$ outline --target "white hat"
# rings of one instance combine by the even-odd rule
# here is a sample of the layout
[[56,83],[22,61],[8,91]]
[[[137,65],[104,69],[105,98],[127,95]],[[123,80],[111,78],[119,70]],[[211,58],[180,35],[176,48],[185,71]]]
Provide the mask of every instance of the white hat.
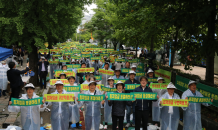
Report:
[[132,68],[136,68],[138,67],[134,64],[130,67]]
[[111,76],[106,80],[114,80],[113,76]]
[[98,84],[94,81],[90,81],[88,85],[89,87],[90,84],[95,83],[96,86]]
[[26,88],[30,87],[35,89],[34,85],[31,83],[28,84],[24,87]]
[[122,57],[122,59],[125,59],[125,57]]
[[75,59],[72,59],[71,62],[75,62]]
[[93,74],[95,72],[90,72],[88,73]]
[[160,77],[159,78],[158,76],[157,81],[162,80],[164,80],[164,78]]
[[104,58],[107,58],[107,56],[104,56]]
[[124,83],[123,82],[119,80],[116,84],[116,89],[118,84],[122,84],[124,88]]
[[168,88],[175,88],[176,90],[176,88],[172,82],[170,82],[167,87]]
[[120,67],[116,67],[115,71],[120,70],[122,69]]
[[129,57],[129,59],[132,59],[132,57]]
[[154,72],[150,67],[149,70],[146,72],[149,73]]
[[60,84],[64,85],[62,81],[61,80],[57,80],[55,84],[55,85]]
[[42,56],[41,59],[45,59],[46,58]]
[[135,71],[131,70],[130,69],[129,74],[135,74],[136,75]]
[[188,86],[192,84],[197,84],[197,81],[190,80]]
[[6,64],[6,61],[4,60],[0,62],[3,64]]

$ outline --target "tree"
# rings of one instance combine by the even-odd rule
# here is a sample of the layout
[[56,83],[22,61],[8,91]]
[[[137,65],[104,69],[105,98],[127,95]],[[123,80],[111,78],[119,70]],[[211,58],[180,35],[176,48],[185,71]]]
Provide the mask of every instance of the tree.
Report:
[[17,42],[21,42],[26,48],[30,53],[29,57],[30,61],[30,68],[35,72],[35,76],[30,79],[30,83],[31,82],[36,85],[38,80],[38,68],[37,64],[38,60],[37,53],[37,47],[45,48],[43,44],[48,40],[49,46],[58,41],[64,41],[72,36],[76,29],[79,24],[80,24],[82,16],[82,11],[84,4],[91,4],[92,0],[68,1],[52,0],[33,0],[29,1],[17,0],[16,1],[0,0],[0,6],[1,6],[0,10],[2,13],[0,19],[0,31],[1,39],[7,40],[8,44],[12,44]]

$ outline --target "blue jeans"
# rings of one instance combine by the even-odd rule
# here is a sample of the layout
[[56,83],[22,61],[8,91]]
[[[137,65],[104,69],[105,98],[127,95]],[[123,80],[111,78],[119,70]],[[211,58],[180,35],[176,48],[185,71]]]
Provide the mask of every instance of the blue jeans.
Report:
[[133,111],[133,119],[132,124],[135,124],[135,101],[134,103],[133,101],[132,106],[128,106],[127,104],[126,108],[127,110],[126,117],[127,123],[130,123],[131,107],[132,107]]

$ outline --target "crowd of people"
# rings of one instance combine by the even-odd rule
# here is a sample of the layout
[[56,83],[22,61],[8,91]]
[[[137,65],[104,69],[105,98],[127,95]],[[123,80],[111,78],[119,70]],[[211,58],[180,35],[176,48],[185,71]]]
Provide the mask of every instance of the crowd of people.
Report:
[[[38,72],[40,79],[40,88],[42,89],[46,88],[46,77],[48,73],[48,66],[50,66],[50,79],[58,79],[52,87],[56,89],[53,94],[74,94],[74,102],[46,102],[47,100],[44,96],[42,105],[34,106],[11,106],[12,102],[10,99],[8,110],[11,112],[17,112],[21,111],[21,116],[22,126],[24,130],[40,130],[40,111],[43,111],[47,106],[51,106],[51,122],[53,130],[67,130],[73,122],[75,123],[77,128],[79,128],[80,114],[81,108],[84,108],[85,126],[86,130],[108,129],[108,125],[112,123],[112,129],[114,130],[118,129],[123,130],[123,127],[135,127],[136,130],[144,129],[142,130],[147,130],[150,115],[154,125],[160,126],[161,130],[177,130],[179,125],[180,116],[179,107],[171,106],[162,106],[162,99],[185,99],[189,96],[204,97],[200,92],[196,90],[197,82],[193,81],[189,82],[187,91],[183,92],[182,97],[175,93],[176,86],[172,83],[168,83],[167,89],[154,89],[150,88],[150,84],[156,82],[149,82],[149,78],[155,78],[157,79],[156,83],[166,83],[163,77],[155,77],[155,70],[159,70],[159,67],[154,67],[152,63],[142,71],[137,69],[137,66],[143,63],[132,63],[128,61],[124,62],[117,62],[111,63],[106,55],[102,61],[98,60],[91,61],[91,58],[72,59],[70,55],[60,54],[62,57],[56,57],[58,53],[53,52],[49,53],[45,52],[44,54],[39,53]],[[20,73],[26,73],[29,69],[29,63],[24,71],[17,70],[14,62],[8,64],[9,68],[7,72],[8,81],[10,81],[12,92],[11,98],[32,99],[39,97],[35,94],[35,86],[30,83],[25,86],[26,94],[22,94],[21,98],[19,97],[20,89],[23,83],[20,77]],[[189,103],[188,107],[182,107],[184,123],[183,130],[199,130],[202,128],[201,123],[201,103]],[[108,88],[115,88],[118,90],[113,93],[123,93],[140,92],[157,93],[156,100],[136,99],[132,101],[116,100],[108,100],[108,92],[100,90],[97,86],[99,83]],[[105,95],[105,99],[102,101],[78,101],[78,95],[80,93],[90,95]],[[88,90],[80,90],[80,92],[68,92],[62,87],[67,86],[77,86],[81,84],[88,84]],[[82,69],[83,68],[93,67],[95,71],[91,72],[78,73],[76,68],[68,68],[66,64],[80,64]],[[55,70],[74,71],[76,75],[74,76],[68,76],[63,72],[59,76],[55,75]],[[125,84],[138,84],[140,85],[133,90],[126,90]],[[109,70],[114,71],[114,76],[100,73],[99,69]],[[131,60],[135,58],[131,57],[127,57],[124,52],[117,58]],[[61,60],[70,60],[67,62],[58,62],[58,64],[49,64],[49,61]],[[101,108],[104,108],[104,126],[101,122]],[[130,69],[129,73],[122,73],[120,69]],[[67,79],[69,83],[68,85],[64,85],[61,79]],[[145,72],[145,75],[141,76],[136,75],[137,72]],[[95,80],[98,75],[102,76],[102,80]],[[144,53],[142,50],[141,58],[146,58]],[[124,126],[124,117],[128,123]],[[205,103],[203,105],[209,106],[209,104]],[[123,83],[122,79],[127,79]],[[22,53],[18,55],[22,57]],[[131,121],[131,117],[131,113],[133,117]],[[114,83],[116,79],[118,82]]]

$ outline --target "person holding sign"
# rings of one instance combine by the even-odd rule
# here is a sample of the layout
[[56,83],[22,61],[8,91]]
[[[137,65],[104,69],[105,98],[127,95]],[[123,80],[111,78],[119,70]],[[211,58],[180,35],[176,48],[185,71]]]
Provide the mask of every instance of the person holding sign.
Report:
[[[77,77],[79,78],[79,83],[82,84],[84,82],[83,77],[85,74],[86,73],[77,73]],[[84,62],[81,63],[81,68],[86,68],[86,63]]]
[[[71,127],[72,122],[73,124],[76,123],[76,127],[79,128],[81,127],[79,126],[80,116],[79,109],[76,104],[77,102],[78,101],[74,101],[74,102],[69,104],[70,119],[69,121],[71,122],[69,123]],[[77,84],[75,82],[75,77],[71,76],[67,78],[69,79],[68,80],[69,84],[65,86],[77,86]],[[75,97],[78,97],[79,92],[67,92],[70,94],[74,94]]]
[[[9,101],[8,111],[11,112],[21,112],[21,120],[22,128],[25,130],[40,130],[40,111],[44,111],[44,109],[43,105],[25,106],[15,106],[15,102]],[[33,84],[31,83],[30,83],[25,86],[25,87],[27,94],[22,94],[22,97],[20,99],[30,100],[31,99],[40,98],[34,92],[35,88]],[[44,100],[42,100],[42,103],[44,103]]]
[[[209,105],[208,103],[189,103],[189,106],[187,107],[183,107],[181,108],[185,111],[183,111],[183,117],[184,121],[183,124],[184,122],[183,130],[200,130],[202,129],[201,118],[201,104],[206,106],[210,106]],[[185,91],[182,95],[182,99],[188,99],[188,97],[203,97],[203,96],[200,92],[196,90],[197,86],[197,82],[195,81],[190,80],[188,86],[189,89]],[[213,102],[213,99],[211,99],[211,102]]]
[[66,79],[66,75],[63,71],[59,76],[59,79]]
[[[141,123],[142,121],[143,130],[147,130],[147,125],[149,116],[149,112],[151,109],[150,105],[148,104],[151,104],[152,100],[138,99],[136,100],[135,111],[135,130],[140,130]],[[146,76],[141,76],[140,79],[140,83],[141,85],[139,87],[135,88],[133,92],[152,92],[152,91],[148,86],[148,80]],[[159,99],[159,97],[157,94],[157,99]]]
[[[107,128],[108,123],[112,123],[112,115],[111,117],[112,108],[113,107],[109,106],[107,99],[105,99],[104,110],[104,120],[105,124],[104,129],[108,129]],[[105,87],[109,88],[114,88],[115,87],[114,84],[114,80],[112,76],[110,77],[109,77],[107,81],[108,81],[108,86]],[[104,92],[106,97],[107,94],[106,91]]]
[[162,99],[180,99],[179,95],[175,93],[174,92],[176,88],[173,84],[174,83],[170,82],[167,87],[167,92],[165,94],[160,97],[159,102],[160,103],[158,103],[161,109],[160,118],[160,122],[161,130],[177,130],[178,128],[180,116],[179,113],[179,107],[169,106],[162,106]]
[[[157,122],[160,122],[160,109],[158,103],[158,101],[153,101],[152,104],[152,119],[156,124],[154,125],[157,125]],[[165,89],[152,89],[152,91],[157,93],[159,97],[160,97],[168,91]],[[160,77],[159,76],[157,80],[158,82],[159,83],[164,83],[164,78]],[[150,88],[150,85],[149,86]]]
[[[109,107],[110,106],[112,106],[112,123],[113,121],[112,128],[114,130],[116,130],[117,126],[117,119],[119,119],[119,130],[123,130],[123,122],[125,113],[125,109],[126,105],[132,106],[130,105],[132,105],[132,101],[120,101],[112,100],[108,100]],[[124,86],[124,84],[120,81],[119,80],[116,84],[116,86],[117,92],[115,93],[125,93],[123,92]],[[106,96],[106,100],[108,97],[109,96]]]
[[90,76],[90,74],[91,73],[87,72],[85,74],[85,78],[86,80],[81,84],[89,84],[89,81],[88,80]]
[[115,76],[114,74],[113,79],[124,79],[124,77],[120,75],[121,73],[121,68],[116,68],[115,71]]
[[96,71],[100,69],[98,68],[101,68],[102,64],[99,60],[95,60],[92,64],[91,62],[92,67],[96,68],[95,69],[94,75],[96,75]]
[[[53,130],[67,130],[69,125],[68,123],[69,121],[69,102],[48,102],[48,106],[51,106],[52,104],[51,113],[51,122]],[[57,80],[55,84],[56,90],[54,93],[50,93],[53,94],[68,94],[68,92],[66,92],[63,88],[64,85],[62,81],[61,80]]]
[[[104,84],[104,86],[107,86],[107,80],[109,76],[110,75],[104,74],[102,74],[102,84]],[[105,62],[104,69],[105,70],[111,70],[113,69],[109,68],[109,62]],[[99,70],[96,71],[99,72]]]
[[[100,123],[101,119],[101,103],[104,104],[104,99],[102,102],[96,101],[78,101],[78,96],[76,99],[79,104],[78,103],[78,107],[82,107],[84,104],[85,116],[85,124],[86,130],[99,130]],[[102,95],[102,93],[100,91],[96,90],[96,87],[97,83],[93,81],[92,80],[89,84],[89,89],[88,91],[84,91],[84,94],[89,95]]]
[[147,72],[147,77],[150,78],[155,78],[154,73],[154,72],[150,67]]
[[[125,84],[140,84],[140,82],[139,81],[135,79],[136,74],[132,69],[129,73],[129,79],[125,81],[124,85]],[[128,106],[126,106],[127,111],[126,115],[127,121],[127,123],[125,127],[129,127],[130,125],[130,118],[131,110],[131,106],[126,105]],[[133,126],[135,126],[135,101],[132,105],[133,117],[132,127]],[[133,90],[125,90],[125,93],[129,93],[134,91]]]

